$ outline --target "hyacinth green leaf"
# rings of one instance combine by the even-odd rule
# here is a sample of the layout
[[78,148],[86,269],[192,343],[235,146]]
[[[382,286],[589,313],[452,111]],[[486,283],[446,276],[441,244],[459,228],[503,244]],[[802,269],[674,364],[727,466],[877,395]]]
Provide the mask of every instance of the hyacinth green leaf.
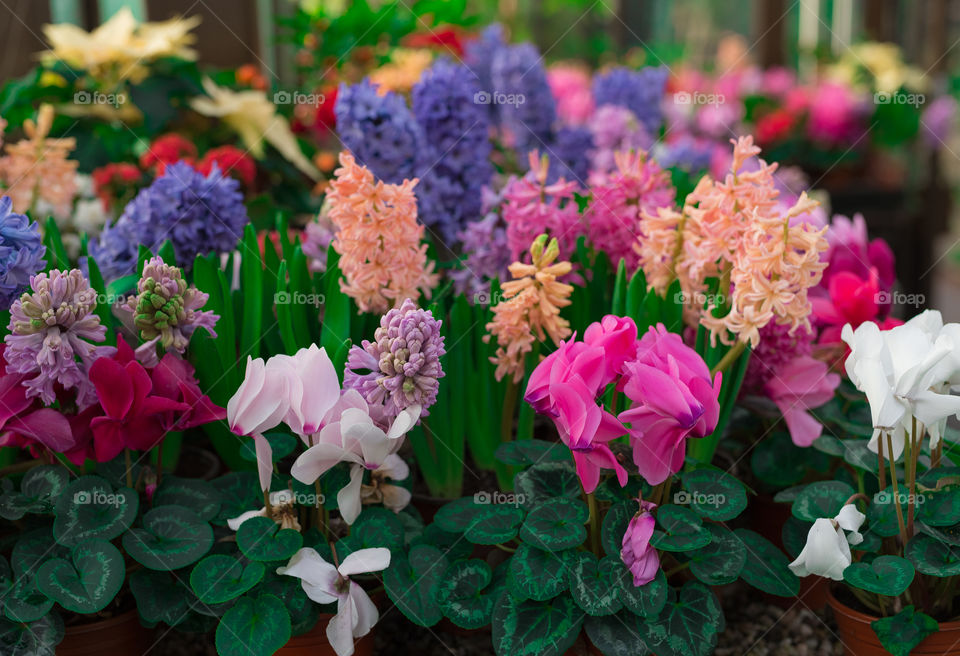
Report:
[[158,249],[157,254],[162,259],[165,264],[172,266],[177,266],[177,263],[174,246],[171,240],[167,239],[162,244],[160,248]]
[[137,609],[143,622],[150,624],[164,623],[170,626],[176,626],[184,620],[189,611],[188,592],[174,577],[172,573],[141,568],[130,574],[130,588],[136,600]]
[[122,488],[115,491],[106,480],[97,476],[90,475],[79,477],[67,486],[58,499],[53,530],[55,538],[61,544],[69,547],[94,538],[110,540],[122,534],[133,523],[138,511],[139,499],[136,493],[128,488]]
[[322,276],[321,280],[325,286],[324,295],[325,299],[320,343],[333,362],[336,371],[342,371],[342,367],[346,357],[346,347],[349,343],[351,327],[351,309],[350,298],[341,291],[340,282],[339,255],[331,244],[328,248],[326,272]]
[[484,560],[471,559],[452,562],[441,577],[436,589],[436,598],[443,615],[457,626],[467,629],[478,629],[490,623],[496,601],[502,590],[502,585],[497,585],[491,568]]
[[167,474],[155,491],[152,502],[154,507],[169,505],[174,505],[191,508],[203,521],[211,521],[217,516],[220,510],[223,495],[210,483],[202,479],[184,478]]
[[42,564],[37,572],[36,585],[41,592],[64,608],[73,612],[88,614],[100,611],[112,601],[122,586],[125,576],[125,569],[123,557],[118,549],[110,543],[101,539],[90,539],[73,547],[69,559],[56,558],[48,560]]
[[894,597],[908,589],[914,578],[915,570],[912,564],[907,560],[898,556],[882,555],[869,562],[857,562],[850,565],[843,571],[843,578],[849,584],[861,589],[878,594]]
[[10,620],[17,622],[33,622],[40,619],[50,611],[55,601],[45,595],[37,588],[36,577],[20,577],[7,584],[5,576],[0,578],[0,614]]
[[809,484],[800,491],[793,503],[792,510],[793,516],[799,519],[812,522],[819,518],[832,518],[837,515],[846,501],[855,494],[855,490],[849,485],[841,481],[823,481]]
[[589,517],[589,511],[585,503],[577,500],[562,497],[543,502],[532,509],[523,523],[519,537],[525,542],[541,549],[552,551],[560,551],[577,547],[583,544],[588,534],[584,525]]
[[198,599],[207,604],[217,604],[227,602],[240,596],[259,583],[264,576],[265,568],[261,562],[254,561],[245,565],[232,556],[218,554],[205,557],[194,566],[190,576],[190,584]]
[[521,507],[510,505],[488,505],[467,528],[464,533],[465,538],[475,544],[491,545],[504,543],[510,541],[516,536],[522,525],[526,526],[524,521],[525,513]]
[[623,606],[620,590],[617,584],[624,568],[622,562],[609,557],[599,559],[591,553],[582,551],[572,553],[568,560],[568,583],[571,595],[579,607],[589,615],[596,616],[612,615],[618,612]]
[[508,586],[513,594],[540,601],[549,599],[566,590],[568,586],[566,571],[569,552],[553,552],[542,550],[528,544],[521,544],[510,560]]
[[658,656],[707,656],[712,653],[717,643],[718,634],[723,625],[723,617],[721,608],[712,591],[701,583],[687,582],[677,594],[670,590],[668,600],[659,616],[648,620],[640,625],[643,635],[643,643]]
[[263,304],[263,265],[255,229],[252,225],[247,224],[240,246],[241,255],[240,276],[243,294],[237,297],[242,300],[240,352],[254,358],[259,357],[262,334]]
[[739,539],[746,554],[746,561],[741,572],[741,578],[749,584],[763,591],[777,596],[788,597],[796,596],[799,591],[799,580],[788,568],[789,560],[786,555],[765,538],[750,530],[741,528],[734,531],[735,536]]
[[571,461],[558,462],[540,463],[517,473],[514,480],[514,488],[517,495],[523,495],[523,503],[529,508],[549,499],[556,497],[581,498],[581,484]]
[[601,530],[601,542],[607,555],[618,558],[622,549],[622,541],[628,525],[634,514],[640,509],[635,500],[624,500],[613,505],[609,508],[603,519]]
[[[728,521],[738,516],[747,506],[746,488],[736,478],[719,470],[711,469],[699,469],[684,473],[682,478],[689,502],[689,507],[700,516],[717,521]],[[674,503],[678,503],[677,499],[684,493],[680,492],[674,495]]]
[[265,594],[255,598],[246,596],[240,598],[230,609],[225,612],[217,628],[215,639],[217,651],[220,656],[271,656],[288,642],[291,636],[291,620],[288,612],[280,599],[273,595]]
[[20,519],[26,514],[52,514],[57,501],[69,483],[69,473],[65,468],[53,465],[43,465],[31,469],[24,475],[19,492],[11,491],[0,495],[0,517],[11,521]]
[[416,545],[410,549],[409,556],[401,552],[393,556],[390,566],[383,574],[384,585],[388,597],[409,620],[420,626],[432,626],[442,618],[443,614],[437,599],[437,591],[448,565],[447,557],[437,548],[427,545]]
[[[251,560],[264,562],[285,561],[294,555],[302,546],[303,538],[299,531],[288,528],[282,528],[271,519],[267,517],[256,516],[244,521],[237,531],[236,536],[237,544],[242,553]],[[207,558],[196,566],[199,567],[210,558]]]
[[516,599],[506,590],[496,604],[492,622],[493,645],[496,656],[560,656],[574,644],[582,626],[585,615],[568,595],[562,595],[552,599],[540,601]]
[[624,316],[625,312],[627,287],[626,264],[622,258],[617,266],[611,305],[611,314],[618,316]]
[[584,628],[592,644],[605,656],[648,656],[652,653],[643,640],[642,619],[625,610],[621,610],[618,614],[598,617],[594,616],[585,617]]
[[96,261],[93,257],[88,255],[87,260],[88,278],[91,288],[95,290],[99,296],[95,311],[100,320],[101,324],[109,327],[113,325],[114,321],[111,311],[111,303],[106,301],[111,298],[107,294],[107,287]]
[[915,610],[913,605],[906,607],[894,616],[875,620],[871,624],[882,646],[893,656],[907,656],[927,637],[939,631],[939,624],[935,619],[921,612]]
[[289,264],[289,289],[305,296],[311,302],[295,304],[291,309],[295,337],[298,347],[306,347],[313,343],[318,343],[320,338],[319,319],[320,313],[323,308],[323,297],[315,294],[312,285],[307,258],[299,244],[293,248],[292,257],[288,256],[283,257]]
[[36,621],[28,623],[11,622],[0,618],[0,653],[11,656],[54,656],[56,646],[64,639],[64,625],[59,613],[51,612]]
[[63,271],[71,269],[69,258],[62,242],[60,231],[55,219],[52,217],[48,217],[44,227],[44,235],[43,242],[46,248],[46,252],[45,257],[47,266],[46,271],[57,269]]
[[672,504],[659,507],[657,513],[657,524],[661,530],[655,530],[650,542],[655,548],[672,552],[682,552],[695,550],[707,545],[711,539],[711,534],[702,524],[701,518],[688,508]]
[[202,520],[192,511],[184,507],[172,506],[157,506],[143,515],[143,528],[130,529],[123,537],[123,546],[128,555],[147,568],[157,570],[175,570],[191,564],[203,557],[212,547],[214,539],[210,525]]
[[518,466],[529,466],[541,463],[569,461],[571,457],[569,448],[559,442],[552,442],[536,439],[528,439],[504,443],[497,447],[495,456],[499,461],[509,465]]
[[908,542],[904,555],[914,566],[917,572],[928,575],[942,578],[960,574],[960,555],[948,544],[943,543],[928,535],[920,534],[915,536]]
[[[295,353],[298,349],[294,328],[293,308],[296,304],[290,292],[287,281],[287,265],[286,260],[278,263],[276,286],[276,291],[274,295],[275,308],[280,336],[286,353]],[[273,251],[268,249],[268,253]]]
[[747,555],[740,541],[729,529],[719,524],[708,524],[706,527],[712,537],[710,544],[690,554],[690,571],[703,583],[713,586],[729,584],[735,581],[740,575],[746,561]]

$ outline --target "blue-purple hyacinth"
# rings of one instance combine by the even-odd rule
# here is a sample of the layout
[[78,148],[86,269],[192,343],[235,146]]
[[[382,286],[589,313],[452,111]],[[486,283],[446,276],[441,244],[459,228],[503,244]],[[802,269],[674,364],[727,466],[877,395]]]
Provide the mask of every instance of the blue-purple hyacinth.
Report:
[[596,106],[611,105],[626,107],[640,120],[650,135],[657,135],[663,120],[661,103],[665,90],[669,72],[663,67],[649,67],[636,71],[621,67],[616,67],[606,72],[598,75],[594,78],[593,89]]
[[553,145],[547,152],[553,165],[549,169],[548,182],[553,182],[561,178],[586,186],[590,165],[590,155],[594,149],[594,141],[592,133],[588,128],[580,126],[566,126],[557,130]]
[[344,387],[358,390],[369,405],[383,405],[386,417],[394,418],[403,410],[414,405],[422,406],[422,416],[428,415],[428,409],[436,400],[440,378],[444,376],[439,358],[445,354],[444,337],[440,334],[441,324],[428,310],[418,309],[411,299],[406,299],[401,306],[390,310],[382,317],[373,342],[364,340],[362,346],[353,346],[349,352],[344,375]]
[[500,215],[500,207],[502,200],[502,190],[499,195],[487,187],[483,189],[483,205],[484,217],[478,221],[469,222],[458,237],[462,244],[462,252],[467,256],[463,263],[463,268],[451,271],[449,275],[453,281],[457,293],[464,293],[476,304],[489,304],[490,281],[495,278],[502,281],[509,279],[508,267],[511,261],[506,232],[506,226]]
[[0,309],[8,309],[13,301],[29,286],[30,278],[45,266],[45,252],[38,224],[24,215],[12,212],[12,198],[3,195],[0,199]]
[[[493,60],[497,52],[506,47],[503,26],[495,23],[488,26],[481,32],[478,39],[467,42],[464,47],[464,61],[471,71],[476,75],[480,90],[489,94],[493,87],[492,68]],[[496,125],[499,121],[496,104],[491,103],[482,106],[491,124]]]
[[434,203],[420,212],[420,218],[428,226],[437,226],[446,240],[451,243],[465,224],[479,217],[481,209],[481,190],[490,180],[493,170],[490,160],[489,120],[483,105],[474,101],[480,90],[476,77],[467,67],[440,60],[430,68],[412,89],[412,105],[414,114],[425,135],[429,135],[430,147],[433,154],[429,175],[433,179]]
[[492,86],[488,95],[489,101],[495,103],[501,124],[514,138],[516,149],[524,162],[528,152],[534,149],[542,151],[553,142],[553,130],[556,119],[556,105],[549,85],[540,54],[532,44],[525,43],[501,48],[494,54],[491,68]]
[[98,294],[92,289],[80,270],[74,269],[69,271],[54,270],[34,276],[30,281],[31,291],[24,293],[11,307],[9,333],[4,339],[7,345],[4,355],[8,363],[7,372],[33,376],[24,383],[29,397],[38,397],[48,406],[56,400],[56,385],[76,390],[78,406],[83,410],[97,400],[96,391],[87,374],[88,368],[96,358],[111,355],[116,349],[108,346],[97,346],[92,342],[104,342],[106,329],[95,312]]
[[91,251],[105,279],[110,280],[135,272],[139,245],[144,245],[155,253],[168,238],[173,244],[178,266],[189,270],[198,254],[230,252],[242,236],[243,230],[249,220],[238,181],[228,176],[224,177],[215,165],[208,175],[203,175],[183,161],[165,167],[165,172],[148,187],[141,190],[127,206],[119,219],[104,230],[98,241],[91,244]]

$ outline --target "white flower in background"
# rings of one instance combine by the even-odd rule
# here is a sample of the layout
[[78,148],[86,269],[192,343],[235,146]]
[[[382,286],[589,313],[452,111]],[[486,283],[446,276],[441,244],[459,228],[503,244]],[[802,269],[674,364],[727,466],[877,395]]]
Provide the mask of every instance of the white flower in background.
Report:
[[269,513],[266,507],[255,511],[248,511],[235,518],[227,520],[228,527],[236,532],[244,522],[254,517],[266,517],[270,518],[281,527],[300,531],[301,529],[294,504],[295,499],[292,490],[280,490],[269,494],[271,509]]
[[75,205],[72,220],[72,224],[77,233],[85,233],[91,238],[96,237],[101,231],[103,227],[110,218],[103,206],[103,202],[97,198],[92,199],[78,199]]
[[93,181],[92,175],[83,173],[77,172],[74,177],[76,192],[78,198],[91,199],[96,197],[95,188]]
[[882,332],[874,322],[865,322],[854,331],[849,324],[843,327],[842,337],[852,350],[846,361],[846,371],[852,382],[866,394],[870,406],[875,433],[868,446],[876,453],[878,440],[891,434],[894,459],[903,452],[905,431],[912,429],[913,418],[930,429],[932,444],[940,439],[940,427],[947,417],[960,413],[960,397],[949,395],[950,387],[960,373],[960,341],[960,328],[955,324],[944,326],[939,312],[926,311],[904,324]]
[[788,565],[797,577],[804,577],[812,574],[827,577],[838,581],[843,579],[843,571],[853,562],[849,545],[861,544],[863,536],[858,532],[865,519],[865,515],[857,510],[853,504],[846,504],[834,519],[822,518],[816,520],[808,533],[806,543],[796,560]]
[[349,656],[354,653],[354,639],[366,635],[379,619],[378,610],[363,589],[349,578],[351,575],[381,571],[390,565],[390,551],[385,548],[362,549],[349,554],[338,567],[326,562],[313,548],[301,548],[290,560],[287,565],[276,570],[278,574],[300,578],[304,591],[310,599],[319,604],[338,603],[337,613],[327,625],[326,634],[331,645],[339,656]]

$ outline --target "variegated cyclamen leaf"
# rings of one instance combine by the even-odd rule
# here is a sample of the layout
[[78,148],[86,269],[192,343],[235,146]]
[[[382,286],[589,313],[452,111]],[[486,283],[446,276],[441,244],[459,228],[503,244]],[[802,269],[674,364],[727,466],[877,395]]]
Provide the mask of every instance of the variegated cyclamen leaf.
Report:
[[207,604],[219,604],[235,599],[255,586],[263,579],[265,568],[261,562],[254,561],[246,564],[229,555],[217,554],[208,556],[195,565],[190,576],[190,584],[198,599]]
[[845,482],[839,481],[820,481],[805,486],[798,494],[792,505],[792,514],[799,519],[812,522],[819,518],[830,517],[835,517],[848,499],[855,494],[855,490]]
[[672,504],[661,506],[657,509],[657,524],[661,530],[655,530],[649,543],[657,549],[673,552],[680,552],[691,551],[703,547],[711,541],[711,534],[702,524],[701,518],[688,508]]
[[634,514],[640,509],[635,499],[616,503],[609,508],[603,519],[601,531],[601,542],[607,555],[619,559],[622,549],[622,541],[628,525]]
[[870,624],[884,648],[893,656],[907,656],[927,637],[939,631],[938,621],[922,612],[916,611],[912,605],[906,607],[894,616],[882,618],[874,621]]
[[457,626],[467,629],[478,629],[490,623],[495,602],[499,596],[500,590],[493,594],[488,590],[493,582],[493,573],[490,567],[485,561],[476,559],[453,562],[446,570],[437,585],[436,597],[441,610],[446,617]]
[[739,577],[747,558],[747,554],[738,538],[727,528],[719,524],[710,524],[706,526],[712,537],[710,544],[690,554],[690,571],[702,582],[708,585],[723,585],[731,583]]
[[154,624],[162,622],[170,626],[176,626],[185,619],[189,611],[189,594],[187,589],[168,572],[139,568],[130,575],[129,585],[135,599],[138,612],[143,622]]
[[0,652],[6,656],[55,656],[56,647],[64,638],[64,624],[59,614],[55,612],[50,612],[37,621],[26,623],[13,622],[0,618]]
[[234,518],[252,509],[258,508],[263,505],[262,493],[256,472],[241,471],[228,473],[209,482],[221,494],[221,503],[219,512],[214,523],[218,525],[225,525],[227,520]]
[[540,463],[516,474],[514,481],[514,486],[517,497],[522,495],[524,503],[529,509],[544,501],[557,497],[564,497],[576,499],[581,497],[581,485],[572,462],[556,462]]
[[567,589],[568,583],[566,571],[568,558],[571,552],[549,552],[525,543],[520,545],[510,559],[508,587],[513,594],[535,600],[542,601],[552,598]]
[[952,486],[946,489],[925,494],[921,497],[922,503],[918,500],[916,508],[919,520],[930,526],[942,527],[956,525],[960,520],[960,487]]
[[34,577],[37,569],[41,563],[52,558],[69,558],[70,550],[54,541],[52,531],[48,525],[25,533],[17,541],[12,550],[10,563],[14,578],[18,578],[27,576]]
[[73,546],[69,560],[57,558],[43,562],[37,573],[37,587],[44,595],[58,603],[62,607],[73,612],[87,614],[100,611],[112,601],[122,586],[125,576],[125,568],[123,558],[119,550],[108,541],[95,539]]
[[242,554],[251,560],[264,562],[287,561],[299,550],[303,542],[303,537],[299,531],[288,528],[282,528],[270,518],[257,516],[244,521],[238,529],[236,535],[237,544]]
[[488,508],[487,504],[481,503],[473,496],[452,500],[439,509],[434,517],[434,523],[443,530],[454,533],[462,533],[473,524],[481,513]]
[[290,617],[281,600],[274,596],[266,594],[255,597],[243,596],[223,615],[217,628],[215,639],[217,651],[220,656],[271,656],[288,642],[291,636],[291,624]]
[[785,554],[765,538],[750,530],[741,528],[735,530],[734,534],[741,543],[746,554],[746,560],[740,575],[742,579],[752,586],[770,594],[785,597],[793,597],[799,593],[799,580],[788,567],[789,561]]
[[598,617],[589,616],[585,619],[584,628],[592,644],[605,656],[648,656],[652,653],[643,641],[642,619],[624,609],[614,615]]
[[544,550],[557,551],[575,548],[583,544],[587,536],[585,524],[589,517],[589,510],[582,501],[561,497],[540,503],[529,512],[520,531],[520,537],[524,542]]
[[858,588],[881,595],[896,597],[908,589],[914,578],[915,572],[914,566],[906,558],[890,555],[882,555],[869,562],[854,562],[843,571],[843,578],[849,584]]
[[416,545],[410,549],[409,556],[402,552],[392,555],[390,566],[384,571],[383,578],[387,596],[406,617],[419,626],[432,626],[442,618],[442,612],[437,601],[437,588],[449,563],[443,553],[437,548],[427,545]]
[[36,577],[19,577],[8,584],[4,581],[0,581],[0,614],[13,621],[20,622],[32,622],[38,620],[48,613],[54,604],[53,600],[42,594],[36,586]]
[[713,653],[723,621],[722,610],[712,591],[702,584],[695,582],[687,582],[677,595],[671,590],[667,603],[658,617],[648,619],[640,625],[645,645],[658,656],[707,656]]
[[260,594],[267,594],[274,595],[282,601],[290,616],[292,635],[301,635],[310,631],[316,626],[319,617],[324,607],[314,602],[308,597],[303,589],[302,582],[296,577],[277,575],[268,570],[257,589]]
[[219,512],[223,495],[210,483],[202,479],[192,479],[166,475],[156,490],[152,499],[153,506],[174,505],[191,508],[203,521],[210,521],[216,518]]
[[496,656],[561,656],[572,646],[580,632],[585,615],[567,594],[543,601],[517,600],[506,590],[496,604],[492,624],[493,645]]
[[51,465],[44,465],[33,468],[24,475],[19,492],[11,491],[0,495],[0,517],[11,521],[20,519],[26,514],[51,514],[59,498],[69,483],[69,471],[62,467]]
[[[730,474],[714,469],[699,469],[684,473],[682,478],[688,497],[691,509],[700,516],[717,521],[728,521],[738,516],[747,506],[747,495],[743,484]],[[678,498],[682,493],[674,494],[674,499]]]
[[511,540],[516,536],[525,517],[525,512],[522,507],[504,504],[490,505],[476,517],[472,524],[467,527],[463,536],[472,543],[486,545],[502,544]]
[[178,506],[161,506],[148,511],[143,518],[143,528],[132,529],[123,536],[124,550],[135,560],[149,569],[170,571],[181,568],[191,564],[203,557],[213,545],[213,533],[209,524],[203,521],[189,509]]
[[68,547],[93,539],[110,540],[120,535],[130,527],[136,517],[139,505],[139,498],[133,490],[128,488],[121,488],[115,491],[105,479],[91,475],[82,476],[70,483],[62,493],[57,503],[53,532],[57,542]]
[[960,557],[950,545],[939,541],[928,535],[921,534],[913,537],[907,544],[904,555],[914,566],[917,572],[931,576],[943,578],[960,574]]
[[633,575],[621,561],[619,568],[611,572],[624,607],[637,616],[650,618],[658,616],[666,603],[668,588],[667,581],[663,569],[658,569],[654,579],[641,586],[635,586]]
[[596,616],[603,616],[615,614],[623,607],[619,586],[616,584],[623,567],[622,562],[607,557],[599,560],[591,553],[582,551],[572,552],[568,560],[568,582],[571,595],[579,607],[589,615]]

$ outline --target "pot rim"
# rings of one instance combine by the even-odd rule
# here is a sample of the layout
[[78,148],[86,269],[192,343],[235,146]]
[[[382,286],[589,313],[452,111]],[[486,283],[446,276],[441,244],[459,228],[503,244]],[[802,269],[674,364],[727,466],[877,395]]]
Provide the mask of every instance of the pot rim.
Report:
[[[836,597],[833,591],[834,585],[829,585],[827,591],[827,596],[828,604],[835,610],[840,611],[851,619],[862,623],[869,624],[881,618],[876,616],[869,615],[855,609],[847,605]],[[960,631],[960,620],[945,622],[938,622],[939,631]]]
[[137,607],[110,618],[87,623],[79,624],[65,627],[65,635],[82,635],[111,628],[129,621],[132,615],[137,621],[142,628]]

